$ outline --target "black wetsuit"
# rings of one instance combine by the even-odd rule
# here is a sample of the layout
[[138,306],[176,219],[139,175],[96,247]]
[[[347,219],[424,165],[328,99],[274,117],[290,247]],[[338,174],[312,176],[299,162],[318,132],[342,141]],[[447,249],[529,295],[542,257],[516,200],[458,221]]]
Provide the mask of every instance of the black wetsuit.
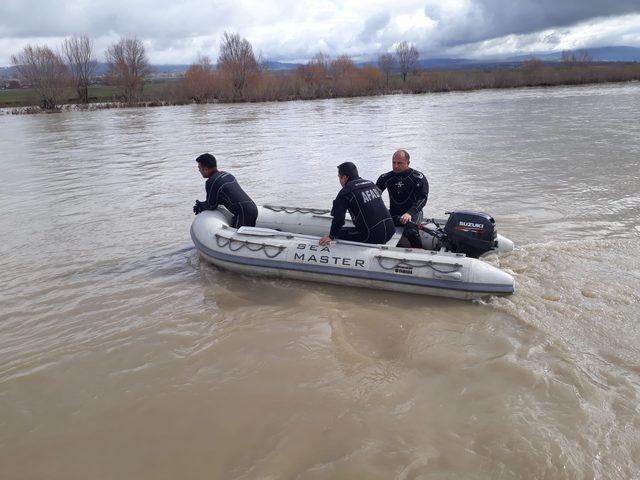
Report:
[[401,225],[400,221],[400,217],[406,213],[410,214],[412,223],[405,226],[404,233],[413,248],[422,248],[422,244],[417,225],[421,222],[423,217],[422,210],[427,202],[429,190],[429,185],[426,176],[420,172],[410,168],[403,173],[395,173],[391,171],[380,176],[376,184],[381,191],[388,190],[390,199],[390,212],[393,218],[395,225]]
[[220,204],[225,206],[234,216],[231,223],[232,227],[237,228],[244,226],[255,226],[258,213],[256,205],[238,184],[234,176],[229,173],[222,171],[216,171],[206,182],[205,187],[207,195],[205,205],[205,209],[213,210],[217,208]]
[[[389,241],[395,232],[395,228],[391,216],[382,199],[380,190],[371,181],[357,178],[350,181],[341,189],[333,203],[332,215],[333,219],[329,236],[333,239],[340,239],[373,244],[381,244]],[[356,227],[343,227],[345,220],[345,215],[348,210]]]

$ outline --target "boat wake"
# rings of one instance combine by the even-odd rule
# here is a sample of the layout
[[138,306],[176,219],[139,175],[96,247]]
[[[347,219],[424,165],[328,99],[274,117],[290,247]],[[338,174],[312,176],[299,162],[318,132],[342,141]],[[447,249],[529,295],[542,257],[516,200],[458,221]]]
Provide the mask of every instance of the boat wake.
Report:
[[485,302],[494,308],[505,312],[534,327],[542,330],[569,345],[573,345],[580,351],[616,351],[621,357],[621,363],[625,365],[640,365],[640,333],[637,327],[637,306],[640,302],[640,241],[633,239],[616,239],[612,240],[586,240],[526,245],[502,256],[492,255],[486,260],[515,276],[517,284],[516,294],[510,297],[492,298]]

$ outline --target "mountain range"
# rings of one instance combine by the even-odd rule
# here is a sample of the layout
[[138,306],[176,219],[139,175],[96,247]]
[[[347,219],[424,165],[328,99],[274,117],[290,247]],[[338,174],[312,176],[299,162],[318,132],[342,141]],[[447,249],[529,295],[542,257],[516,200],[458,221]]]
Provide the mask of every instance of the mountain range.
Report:
[[[536,58],[542,61],[551,63],[561,61],[562,53],[558,52],[548,53],[541,52],[524,55],[509,56],[479,59],[453,58],[427,58],[418,60],[418,66],[423,69],[437,69],[458,70],[468,68],[509,67],[515,67],[523,62],[532,58]],[[625,46],[611,46],[585,49],[578,51],[587,53],[594,62],[640,62],[640,48]],[[189,64],[165,65],[152,65],[155,74],[169,74],[182,75],[188,68]],[[274,61],[268,61],[263,64],[266,69],[273,71],[278,71],[294,69],[303,64]],[[0,67],[0,78],[12,78],[13,74],[13,67]],[[105,73],[107,68],[105,63],[98,63],[97,74],[101,75]],[[355,64],[360,66],[377,64],[377,60],[366,62],[359,62]]]

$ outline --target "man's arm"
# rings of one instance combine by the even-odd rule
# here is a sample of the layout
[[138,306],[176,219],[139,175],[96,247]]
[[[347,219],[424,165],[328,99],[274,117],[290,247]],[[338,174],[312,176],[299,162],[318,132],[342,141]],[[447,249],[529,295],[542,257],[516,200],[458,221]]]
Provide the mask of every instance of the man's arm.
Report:
[[427,202],[429,191],[429,186],[428,182],[426,178],[423,174],[419,174],[421,178],[414,177],[415,187],[414,193],[415,197],[415,200],[413,204],[409,209],[407,213],[412,216],[416,215],[419,211],[423,209]]
[[347,209],[347,202],[345,197],[339,194],[333,202],[333,207],[331,213],[333,218],[329,235],[324,236],[319,240],[320,245],[327,245],[331,240],[335,238],[345,222],[345,217]]
[[345,217],[347,209],[347,202],[345,197],[339,194],[333,202],[333,207],[331,213],[333,218],[329,235],[332,239],[335,238],[345,222]]
[[206,200],[202,202],[198,200],[196,200],[193,210],[196,215],[206,210],[212,210],[216,209],[219,203],[218,196],[219,198],[219,193],[224,184],[217,181],[221,177],[218,177],[212,182],[208,180],[205,184]]
[[378,179],[376,183],[376,185],[380,190],[382,192],[386,189],[387,183],[386,174],[382,174]]
[[213,210],[217,208],[219,203],[219,193],[223,185],[221,182],[218,182],[219,177],[212,182],[207,182],[205,185],[205,189],[207,194],[206,201],[206,209]]

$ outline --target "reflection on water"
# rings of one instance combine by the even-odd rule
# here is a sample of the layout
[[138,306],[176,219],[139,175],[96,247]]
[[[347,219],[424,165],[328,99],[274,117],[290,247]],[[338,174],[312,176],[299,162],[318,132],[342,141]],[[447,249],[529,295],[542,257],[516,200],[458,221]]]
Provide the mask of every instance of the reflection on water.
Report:
[[[632,478],[639,471],[640,445],[638,403],[640,390],[639,311],[640,297],[639,84],[241,105],[212,105],[105,111],[17,117],[1,116],[0,263],[3,279],[0,295],[0,462],[4,478],[417,478]],[[517,251],[487,260],[516,275],[516,295],[473,303],[318,284],[244,277],[217,270],[196,257],[188,235],[193,200],[203,197],[203,183],[195,167],[195,155],[212,151],[258,203],[327,207],[338,189],[334,166],[348,159],[357,163],[363,176],[373,179],[390,167],[390,154],[399,147],[411,151],[413,166],[427,174],[432,189],[426,216],[461,207],[489,211],[497,220],[499,230],[519,244]]]

